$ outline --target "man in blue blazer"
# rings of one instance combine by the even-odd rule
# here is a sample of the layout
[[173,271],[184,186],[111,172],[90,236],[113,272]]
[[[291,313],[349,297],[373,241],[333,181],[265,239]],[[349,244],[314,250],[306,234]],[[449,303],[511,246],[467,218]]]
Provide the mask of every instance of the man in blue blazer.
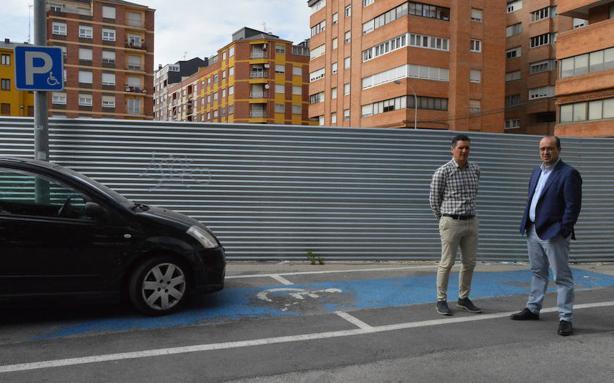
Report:
[[527,235],[528,253],[532,275],[531,288],[526,307],[522,311],[511,316],[512,320],[538,320],[548,282],[550,267],[553,279],[557,286],[557,304],[560,318],[558,330],[559,335],[565,336],[573,334],[572,319],[574,295],[574,283],[572,273],[568,263],[569,255],[570,239],[575,239],[574,226],[581,211],[581,190],[582,180],[578,171],[558,158],[561,150],[560,141],[556,136],[546,136],[538,143],[542,164],[534,169],[529,182],[528,199],[520,227],[520,232]]

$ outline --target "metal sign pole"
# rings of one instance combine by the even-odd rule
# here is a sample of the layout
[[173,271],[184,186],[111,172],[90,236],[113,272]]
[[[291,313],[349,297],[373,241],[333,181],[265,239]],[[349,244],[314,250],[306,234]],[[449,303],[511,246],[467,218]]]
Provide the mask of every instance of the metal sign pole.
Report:
[[[49,143],[48,120],[47,91],[34,91],[35,104],[34,113],[34,128],[35,150],[35,158],[44,161],[48,161],[49,157]],[[46,9],[45,0],[34,0],[34,45],[41,46],[46,46],[47,42]]]

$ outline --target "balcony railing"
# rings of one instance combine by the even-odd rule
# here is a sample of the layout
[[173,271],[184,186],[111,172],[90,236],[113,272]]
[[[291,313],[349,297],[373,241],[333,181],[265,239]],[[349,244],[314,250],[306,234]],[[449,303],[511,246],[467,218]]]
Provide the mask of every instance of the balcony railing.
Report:
[[135,86],[125,86],[125,90],[126,92],[135,93],[139,93],[146,94],[147,92],[148,91],[144,88],[139,87]]
[[268,78],[269,76],[269,71],[267,70],[257,71],[253,71],[253,69],[250,73],[250,78]]
[[125,45],[127,48],[138,49],[146,49],[145,43],[143,42],[127,41]]
[[265,51],[251,51],[250,58],[266,58],[267,56],[267,52]]
[[141,65],[132,65],[128,64],[128,70],[141,71],[142,69]]
[[264,91],[251,91],[250,94],[250,98],[267,98],[269,97],[269,93],[270,92],[262,90]]
[[251,110],[250,113],[250,117],[255,118],[262,118],[266,117],[266,111],[262,110]]

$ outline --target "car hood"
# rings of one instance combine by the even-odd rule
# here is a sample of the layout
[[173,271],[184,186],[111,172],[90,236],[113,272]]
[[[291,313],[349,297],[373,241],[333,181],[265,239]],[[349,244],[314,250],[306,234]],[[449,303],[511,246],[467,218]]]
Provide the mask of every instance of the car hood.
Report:
[[152,206],[150,206],[148,210],[136,213],[138,216],[163,224],[170,224],[180,230],[186,230],[190,227],[195,225],[200,226],[204,226],[199,221],[180,213],[168,209]]

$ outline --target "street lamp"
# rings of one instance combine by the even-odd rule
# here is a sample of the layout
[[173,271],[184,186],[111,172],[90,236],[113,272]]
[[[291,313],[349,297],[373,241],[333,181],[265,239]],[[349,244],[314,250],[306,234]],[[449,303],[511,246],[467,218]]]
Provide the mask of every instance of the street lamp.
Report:
[[[417,129],[417,95],[414,88],[410,84],[408,80],[406,78],[406,85],[412,90],[414,98],[414,129]],[[400,85],[402,81],[398,80],[394,80],[394,84]]]

